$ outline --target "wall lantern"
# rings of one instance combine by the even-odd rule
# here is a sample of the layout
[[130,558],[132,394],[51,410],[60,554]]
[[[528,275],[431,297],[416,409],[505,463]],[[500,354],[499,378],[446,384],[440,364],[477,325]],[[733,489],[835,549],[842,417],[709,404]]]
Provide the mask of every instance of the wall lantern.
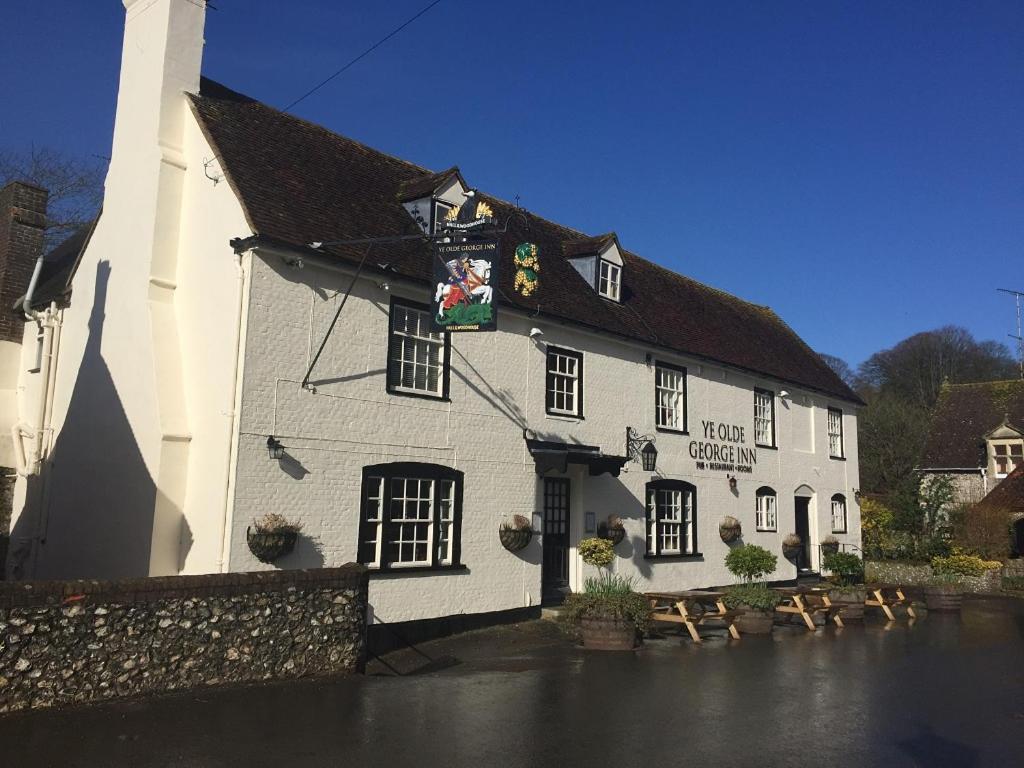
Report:
[[728,480],[730,489],[734,491],[736,490],[738,482],[736,477],[732,475],[727,475]]
[[861,501],[862,496],[860,490],[855,488],[853,492],[855,500],[858,504],[859,505]]
[[652,472],[656,470],[657,450],[652,439],[648,436],[640,435],[630,427],[627,427],[626,440],[626,454],[630,460],[640,462],[644,471]]
[[278,460],[284,457],[284,447],[273,435],[269,435],[266,443],[270,459],[274,460]]

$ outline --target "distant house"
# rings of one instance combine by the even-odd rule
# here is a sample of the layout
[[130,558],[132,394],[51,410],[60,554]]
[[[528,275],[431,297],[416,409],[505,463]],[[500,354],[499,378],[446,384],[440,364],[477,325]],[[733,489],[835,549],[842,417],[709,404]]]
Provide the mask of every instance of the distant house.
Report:
[[1005,514],[1011,527],[1011,537],[1012,553],[1018,557],[1024,556],[1024,464],[1020,464],[973,508],[971,514],[980,514],[991,511]]
[[[780,554],[783,537],[797,531],[806,545],[795,563],[780,557],[773,581],[818,568],[822,538],[859,545],[857,414],[861,400],[773,311],[696,282],[629,251],[613,233],[589,236],[473,189],[456,167],[436,173],[270,107],[200,76],[205,5],[194,0],[125,0],[127,15],[114,135],[102,214],[74,271],[70,305],[47,308],[44,354],[56,357],[52,387],[20,365],[23,387],[41,387],[53,407],[26,409],[25,454],[12,540],[11,572],[20,577],[106,577],[321,567],[358,560],[371,570],[370,601],[377,620],[453,622],[470,613],[506,618],[537,614],[541,603],[580,589],[593,570],[582,562],[578,545],[615,514],[624,524],[614,568],[644,589],[676,589],[729,583],[719,525],[727,515],[741,520],[743,540]],[[296,546],[270,563],[259,560],[247,532],[268,512],[303,525]],[[484,219],[496,246],[487,258],[437,258]],[[536,534],[520,551],[505,551],[498,527],[524,517]],[[490,316],[494,330],[469,333],[436,324],[449,309],[467,326]],[[828,292],[844,277],[839,268],[818,286]],[[484,253],[482,242],[470,242],[465,253]],[[24,337],[36,339],[37,323],[29,322]]]
[[936,405],[919,470],[924,477],[946,476],[953,479],[958,501],[968,503],[979,501],[1024,462],[1024,379],[983,383],[944,385]]

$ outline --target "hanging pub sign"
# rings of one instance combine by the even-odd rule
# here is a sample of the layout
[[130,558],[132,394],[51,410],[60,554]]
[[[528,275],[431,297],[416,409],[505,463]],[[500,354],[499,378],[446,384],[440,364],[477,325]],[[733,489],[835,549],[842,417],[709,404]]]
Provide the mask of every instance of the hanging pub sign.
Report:
[[433,243],[435,288],[433,299],[432,325],[434,331],[494,331],[497,327],[497,312],[493,297],[492,275],[495,280],[498,274],[498,239],[478,239],[459,242],[437,242]]

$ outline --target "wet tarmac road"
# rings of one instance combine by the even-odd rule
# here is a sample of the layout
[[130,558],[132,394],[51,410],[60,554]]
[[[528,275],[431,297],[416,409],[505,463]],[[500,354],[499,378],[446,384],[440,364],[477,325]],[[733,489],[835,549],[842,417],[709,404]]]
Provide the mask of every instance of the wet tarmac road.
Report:
[[[587,653],[570,646],[545,621],[423,645],[423,655],[407,653],[387,659],[400,672],[430,663],[424,672],[403,676],[368,675],[364,677],[218,690],[65,710],[0,716],[0,766],[250,766],[617,766],[1024,766],[1024,600],[970,600],[961,617],[930,615],[910,627],[902,621],[888,629],[880,622],[811,634],[800,628],[777,628],[772,638],[710,639],[700,648],[677,638],[652,641],[636,654]],[[388,671],[378,663],[370,671]]]

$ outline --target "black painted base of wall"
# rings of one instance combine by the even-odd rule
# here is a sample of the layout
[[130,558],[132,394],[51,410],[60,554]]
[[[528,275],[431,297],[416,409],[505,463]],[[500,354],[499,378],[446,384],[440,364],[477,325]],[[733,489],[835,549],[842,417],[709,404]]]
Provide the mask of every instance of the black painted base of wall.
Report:
[[372,626],[368,627],[367,638],[367,648],[370,655],[380,655],[431,640],[482,628],[539,619],[541,615],[541,606],[531,606],[522,608],[491,612],[470,614],[460,614],[438,618],[392,623],[383,623],[376,620]]

